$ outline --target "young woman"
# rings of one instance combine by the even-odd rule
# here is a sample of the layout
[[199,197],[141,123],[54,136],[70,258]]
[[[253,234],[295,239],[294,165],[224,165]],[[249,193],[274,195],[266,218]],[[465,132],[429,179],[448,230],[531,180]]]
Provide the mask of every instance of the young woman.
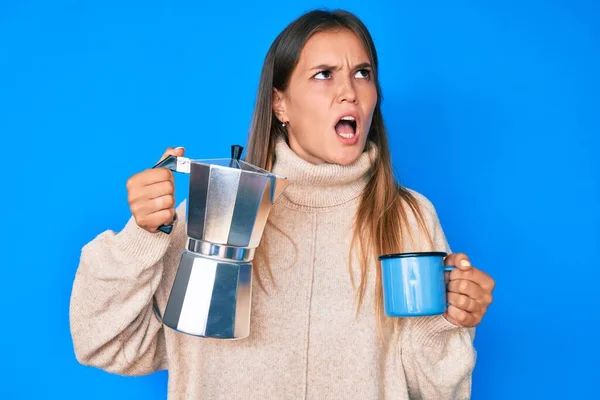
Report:
[[[450,254],[444,262],[459,267],[450,273],[448,288],[449,306],[444,316],[390,319],[383,314],[378,255],[414,251],[450,251],[433,205],[423,196],[394,182],[381,109],[377,54],[369,32],[359,19],[347,12],[312,11],[292,22],[274,41],[265,59],[248,146],[246,161],[287,177],[292,183],[272,208],[254,263],[257,286],[252,299],[251,336],[239,341],[198,338],[165,328],[153,313],[153,296],[163,312],[185,243],[185,202],[175,208],[173,174],[164,168],[148,169],[130,177],[127,186],[132,217],[120,232],[105,231],[84,247],[74,283],[71,305],[71,330],[78,362],[123,375],[141,375],[164,369],[169,371],[169,399],[410,399],[462,399],[470,397],[471,379],[476,357],[473,343],[474,327],[479,324],[491,302],[494,280],[470,263],[466,254]],[[170,235],[157,230],[160,225],[173,223]],[[184,148],[173,148],[164,154],[183,156]]]

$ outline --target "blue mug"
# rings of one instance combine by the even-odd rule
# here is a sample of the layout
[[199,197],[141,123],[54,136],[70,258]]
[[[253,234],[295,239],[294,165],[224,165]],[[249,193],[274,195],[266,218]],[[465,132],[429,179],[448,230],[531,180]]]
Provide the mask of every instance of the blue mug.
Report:
[[444,266],[444,259],[448,254],[444,252],[419,252],[415,253],[406,253],[382,255],[378,258],[381,263],[383,293],[385,314],[390,317],[410,317],[439,315],[445,313],[447,306],[447,298],[445,272],[453,270],[455,266]]

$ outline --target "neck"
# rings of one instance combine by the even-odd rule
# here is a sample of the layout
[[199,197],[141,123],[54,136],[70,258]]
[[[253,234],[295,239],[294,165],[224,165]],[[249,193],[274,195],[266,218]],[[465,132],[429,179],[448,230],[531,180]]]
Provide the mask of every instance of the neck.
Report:
[[275,161],[272,172],[285,177],[289,180],[290,184],[281,196],[294,205],[313,207],[331,207],[343,204],[355,199],[360,196],[369,179],[372,161],[377,155],[377,148],[368,142],[366,151],[362,153],[356,161],[349,165],[330,164],[326,163],[317,165],[308,162],[297,155],[289,146],[284,138],[278,138],[275,147]]

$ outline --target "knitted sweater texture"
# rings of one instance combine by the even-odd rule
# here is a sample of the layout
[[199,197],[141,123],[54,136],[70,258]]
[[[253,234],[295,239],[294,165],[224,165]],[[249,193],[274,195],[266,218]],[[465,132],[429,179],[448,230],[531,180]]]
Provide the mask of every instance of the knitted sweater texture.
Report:
[[[352,285],[348,255],[351,244],[353,219],[370,172],[371,158],[377,156],[377,149],[370,146],[353,165],[310,164],[298,157],[282,139],[277,144],[274,172],[285,176],[292,182],[273,207],[262,238],[272,275],[261,273],[264,291],[254,282],[252,298],[251,331],[249,338],[234,341],[199,338],[176,332],[160,323],[152,310],[153,296],[160,310],[164,311],[186,239],[185,225],[186,201],[177,207],[178,218],[171,234],[150,233],[138,227],[132,217],[119,232],[105,230],[83,247],[73,286],[70,307],[70,324],[76,358],[81,364],[128,376],[145,375],[164,369],[168,370],[168,399],[361,399],[470,399],[472,373],[476,357],[473,341],[474,330],[456,327],[442,316],[405,318],[396,332],[389,324],[384,326],[385,342],[379,339],[375,311],[375,270],[379,265],[376,259],[371,261],[363,306],[356,312],[356,290]],[[450,251],[434,207],[424,196],[412,190],[421,204],[434,245],[433,250],[418,228],[415,218],[411,216],[412,244],[406,232],[405,251]],[[264,269],[263,260],[254,260],[254,268]],[[351,272],[358,279],[358,257]]]

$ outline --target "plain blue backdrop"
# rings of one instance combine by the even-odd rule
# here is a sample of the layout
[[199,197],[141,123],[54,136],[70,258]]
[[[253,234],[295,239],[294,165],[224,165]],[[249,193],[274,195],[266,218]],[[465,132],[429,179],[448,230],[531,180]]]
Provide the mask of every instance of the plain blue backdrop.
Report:
[[[496,300],[477,332],[478,359],[473,382],[473,399],[595,399],[600,377],[598,335],[599,229],[600,6],[594,1],[341,1],[258,1],[230,3],[179,1],[4,1],[0,2],[0,134],[5,162],[2,175],[2,319],[0,361],[0,399],[165,399],[167,373],[135,378],[120,377],[77,364],[72,350],[68,314],[71,286],[81,247],[104,229],[120,230],[129,216],[124,182],[131,175],[154,164],[167,146],[186,146],[188,156],[196,158],[228,156],[231,143],[245,142],[263,58],[272,40],[286,24],[313,7],[344,7],[359,14],[372,32],[380,55],[384,113],[389,129],[395,168],[404,184],[428,196],[436,206],[453,250],[467,252],[477,266],[489,272],[497,281]],[[177,201],[185,196],[183,183],[178,184]]]

